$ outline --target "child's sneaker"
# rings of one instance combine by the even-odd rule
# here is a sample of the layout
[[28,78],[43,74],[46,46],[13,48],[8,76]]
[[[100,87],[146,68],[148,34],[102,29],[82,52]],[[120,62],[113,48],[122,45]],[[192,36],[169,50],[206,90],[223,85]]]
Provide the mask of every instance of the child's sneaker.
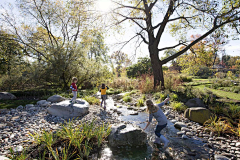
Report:
[[72,101],[69,102],[72,103]]

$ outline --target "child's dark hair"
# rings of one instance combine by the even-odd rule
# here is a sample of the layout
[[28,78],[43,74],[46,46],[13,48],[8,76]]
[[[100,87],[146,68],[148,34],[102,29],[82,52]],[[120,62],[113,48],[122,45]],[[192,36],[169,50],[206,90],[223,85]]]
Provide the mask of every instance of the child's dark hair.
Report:
[[105,89],[106,86],[103,82],[102,87],[102,89]]
[[73,83],[75,80],[79,80],[75,77],[73,77],[72,80]]

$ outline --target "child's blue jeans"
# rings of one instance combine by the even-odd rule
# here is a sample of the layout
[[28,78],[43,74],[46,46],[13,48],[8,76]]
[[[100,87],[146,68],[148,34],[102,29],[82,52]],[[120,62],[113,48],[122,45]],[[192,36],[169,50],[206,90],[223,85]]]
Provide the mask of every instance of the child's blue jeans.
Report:
[[167,125],[167,123],[163,125],[157,125],[155,131],[156,136],[159,137],[161,136],[160,131],[161,133],[161,130],[165,128]]

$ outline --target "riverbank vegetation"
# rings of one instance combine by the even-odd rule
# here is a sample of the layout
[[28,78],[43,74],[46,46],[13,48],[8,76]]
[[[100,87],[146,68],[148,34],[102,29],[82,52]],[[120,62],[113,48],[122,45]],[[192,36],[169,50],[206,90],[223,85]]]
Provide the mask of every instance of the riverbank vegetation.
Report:
[[22,152],[19,155],[11,149],[12,156],[10,158],[13,160],[20,160],[41,159],[52,159],[56,160],[79,159],[89,159],[90,155],[97,152],[100,148],[110,133],[110,125],[106,125],[104,124],[99,126],[95,125],[94,120],[90,122],[83,123],[79,125],[75,125],[73,121],[68,122],[62,126],[60,130],[54,131],[48,131],[43,130],[42,133],[38,133],[30,134],[32,138],[34,145]]

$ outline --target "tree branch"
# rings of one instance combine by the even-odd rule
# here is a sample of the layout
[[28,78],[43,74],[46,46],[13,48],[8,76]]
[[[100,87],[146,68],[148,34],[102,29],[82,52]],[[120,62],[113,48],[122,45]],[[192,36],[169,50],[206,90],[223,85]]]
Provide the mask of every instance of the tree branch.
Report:
[[149,44],[149,43],[146,39],[141,33],[142,31],[139,33],[136,34],[139,35],[142,39],[144,43]]
[[195,40],[184,48],[184,49],[173,55],[161,61],[163,62],[160,63],[165,64],[170,61],[184,53],[194,45],[205,38],[206,37],[212,33],[218,28],[222,26],[223,25],[215,27],[214,27],[203,35]]
[[158,49],[159,52],[164,50],[171,49],[172,49],[181,45],[185,45],[185,43],[181,42],[179,42],[179,44],[169,47],[165,47],[165,48]]
[[139,8],[137,7],[141,2],[141,0],[140,1],[139,3],[138,3],[136,7],[132,6],[123,5],[123,4],[113,1],[111,2],[117,3],[115,4],[122,6],[115,9],[119,9],[124,8],[129,8],[143,11],[145,10],[143,8]]
[[174,4],[175,0],[170,0],[169,6],[167,11],[165,15],[162,23],[157,33],[156,40],[156,44],[159,44],[160,40],[161,37],[163,33],[165,28],[170,16],[172,15],[173,11]]

